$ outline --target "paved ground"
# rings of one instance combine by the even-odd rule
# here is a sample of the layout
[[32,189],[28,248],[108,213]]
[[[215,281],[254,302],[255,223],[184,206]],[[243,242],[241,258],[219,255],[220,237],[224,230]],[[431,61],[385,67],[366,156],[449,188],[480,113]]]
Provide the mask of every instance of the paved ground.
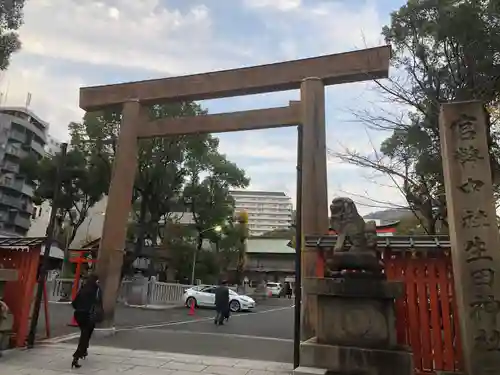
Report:
[[31,350],[13,350],[6,353],[0,360],[0,374],[11,375],[63,375],[76,374],[113,375],[118,373],[122,375],[281,375],[290,374],[292,369],[290,364],[275,362],[253,361],[241,359],[218,357],[197,356],[171,353],[92,346],[89,351],[89,357],[81,362],[83,368],[71,370],[70,364],[73,346],[64,345],[44,345]]
[[[213,324],[214,311],[207,309],[198,309],[194,317],[188,315],[188,310],[184,308],[177,308],[161,311],[152,311],[129,308],[122,308],[117,311],[117,333],[113,336],[101,338],[96,336],[92,340],[92,345],[140,350],[145,350],[226,357],[285,362],[291,363],[293,359],[293,310],[292,301],[274,299],[259,303],[255,311],[233,314],[229,322],[220,328]],[[76,346],[77,339],[76,335],[64,338],[67,343]],[[70,332],[77,331],[71,328]]]
[[[155,325],[183,321],[197,320],[201,318],[206,318],[214,314],[213,310],[207,309],[198,309],[194,317],[189,316],[186,309],[182,307],[175,307],[164,310],[150,310],[128,307],[121,304],[117,306],[115,314],[115,324],[118,329],[131,327]],[[247,327],[243,325],[234,333],[256,335],[260,336],[262,332],[265,336],[281,338],[292,338],[293,326],[293,313],[286,317],[286,322],[281,322],[277,325],[271,324],[266,324],[267,319],[259,317],[256,323],[251,326]],[[49,306],[49,316],[51,332],[51,337],[55,337],[70,334],[78,331],[78,329],[73,327],[68,326],[73,313],[72,307],[68,304],[51,303]],[[256,312],[266,311],[289,306],[293,303],[291,300],[273,298],[258,302]],[[39,335],[43,336],[45,332],[45,320],[43,314],[40,315],[38,331]],[[256,314],[254,313],[241,313],[239,314]],[[272,331],[267,331],[269,327]]]
[[[186,314],[184,309],[175,307],[167,310],[149,310],[129,307],[119,304],[116,309],[115,314],[115,323],[117,327],[124,327],[158,323],[168,320],[176,320],[185,318]],[[69,304],[49,303],[49,317],[51,332],[51,336],[54,337],[73,333],[79,330],[73,327],[68,326],[71,320],[73,309]],[[40,334],[45,334],[45,320],[42,314],[39,320],[39,330]]]

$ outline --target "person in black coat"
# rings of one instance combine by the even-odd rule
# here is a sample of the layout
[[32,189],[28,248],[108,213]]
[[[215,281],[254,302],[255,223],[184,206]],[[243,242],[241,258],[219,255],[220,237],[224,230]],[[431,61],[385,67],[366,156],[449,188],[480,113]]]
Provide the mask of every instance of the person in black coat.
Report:
[[81,366],[78,362],[80,358],[84,358],[88,355],[87,351],[89,346],[89,342],[95,327],[95,324],[102,321],[102,305],[101,290],[99,286],[97,275],[91,274],[88,278],[85,284],[81,287],[72,303],[74,310],[74,317],[81,331],[77,349],[73,355],[72,367],[80,368]]
[[291,284],[292,283],[286,282],[285,285],[286,286],[285,291],[285,296],[290,299],[292,298],[293,290]]
[[217,325],[223,325],[223,322],[226,316],[228,316],[229,304],[229,290],[227,286],[227,281],[224,280],[215,290],[215,297],[216,315],[214,323]]

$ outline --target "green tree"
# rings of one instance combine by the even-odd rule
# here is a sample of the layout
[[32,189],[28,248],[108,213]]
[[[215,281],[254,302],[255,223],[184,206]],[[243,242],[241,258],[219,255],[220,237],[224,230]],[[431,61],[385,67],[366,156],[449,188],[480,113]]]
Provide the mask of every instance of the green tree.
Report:
[[[134,219],[135,223],[128,228],[128,239],[135,242],[136,255],[140,254],[145,239],[150,239],[155,244],[161,241],[163,245],[172,247],[171,240],[165,238],[165,228],[161,223],[168,222],[172,213],[182,211],[188,206],[195,214],[196,227],[201,228],[197,233],[221,223],[232,214],[232,202],[228,193],[230,187],[242,187],[248,185],[248,181],[241,170],[218,152],[218,139],[208,134],[196,134],[154,139],[140,140],[138,155],[139,163],[132,198]],[[109,178],[116,150],[116,141],[119,130],[121,115],[113,111],[86,113],[83,123],[71,123],[72,141],[90,154],[97,154],[107,166]],[[205,115],[206,111],[195,103],[186,102],[152,106],[150,113],[151,119]],[[189,250],[190,244],[184,234],[175,244],[176,249],[184,247]],[[196,249],[201,252],[202,235],[198,235]],[[192,197],[188,205],[184,203]],[[181,246],[179,241],[184,242]]]
[[[391,177],[408,203],[409,207],[421,217],[424,231],[432,235],[447,217],[440,149],[439,128],[438,124],[440,104],[447,101],[476,99],[485,102],[485,109],[497,106],[500,92],[500,67],[498,56],[500,49],[500,8],[497,1],[409,0],[404,6],[391,14],[391,24],[383,28],[382,33],[393,49],[392,64],[394,73],[387,82],[376,82],[377,87],[392,108],[385,107],[375,112],[355,113],[371,129],[391,131],[392,135],[381,144],[380,153],[375,152],[375,156],[365,156],[351,150],[334,154],[344,161],[376,170]],[[498,117],[490,116],[488,111],[490,157],[495,184],[498,188],[499,176]],[[400,105],[401,111],[395,109]]]
[[193,216],[194,226],[197,232],[197,240],[196,251],[201,251],[204,237],[213,242],[218,241],[217,234],[211,229],[218,225],[227,226],[234,216],[234,201],[229,192],[231,188],[243,188],[248,186],[250,180],[245,176],[245,172],[218,152],[218,139],[210,137],[207,147],[203,152],[190,159],[187,164],[188,171],[182,197],[184,203]]
[[21,43],[17,31],[21,26],[23,22],[23,11],[25,0],[11,0],[9,1],[1,1],[0,4],[0,70],[3,71],[8,68],[10,61],[11,55],[21,48]]
[[[208,135],[189,135],[163,138],[143,139],[139,141],[138,159],[139,159],[132,199],[135,224],[129,234],[134,234],[128,238],[136,243],[135,251],[136,255],[140,255],[145,239],[150,239],[154,242],[162,233],[159,223],[168,217],[171,212],[178,209],[179,196],[183,187],[186,170],[185,161],[203,151],[203,145],[208,140]],[[72,123],[71,128],[74,142],[80,144],[91,152],[98,152],[101,158],[106,161],[109,177],[116,152],[116,141],[119,131],[121,117],[120,113],[110,111],[86,113],[82,124]],[[191,102],[151,106],[150,116],[152,119],[203,115],[207,113],[198,104]]]
[[223,278],[227,279],[230,269],[234,268],[236,272],[235,281],[238,283],[242,273],[245,262],[246,252],[246,245],[244,242],[246,238],[245,226],[237,222],[231,217],[226,222],[220,233],[211,233],[208,237],[215,245],[215,257],[217,265],[216,272],[219,279]]
[[[72,148],[65,157],[61,173],[61,193],[59,197],[57,215],[59,224],[58,237],[65,245],[65,255],[63,273],[68,267],[68,247],[74,239],[79,228],[83,223],[88,214],[89,209],[102,199],[108,187],[108,179],[105,172],[106,167],[100,158],[93,154],[87,155],[79,149]],[[38,165],[36,179],[38,186],[35,192],[35,201],[38,205],[47,200],[53,205],[54,195],[54,182],[56,177],[57,167],[62,156],[60,153],[52,157],[43,158]]]
[[[191,225],[182,225],[169,219],[167,225],[161,247],[162,251],[169,259],[169,266],[176,271],[176,280],[181,281],[190,280],[191,276],[194,255],[197,250],[196,245],[196,229]],[[195,273],[198,278],[202,279],[204,283],[213,283],[217,282],[219,266],[217,259],[217,253],[207,249],[202,249],[197,254],[197,258]]]
[[173,268],[176,272],[176,280],[180,281],[189,280],[190,278],[193,255],[194,251],[196,251],[196,244],[194,239],[196,234],[192,227],[180,224],[172,220],[168,220],[166,226],[161,246],[162,250],[169,258],[169,266]]

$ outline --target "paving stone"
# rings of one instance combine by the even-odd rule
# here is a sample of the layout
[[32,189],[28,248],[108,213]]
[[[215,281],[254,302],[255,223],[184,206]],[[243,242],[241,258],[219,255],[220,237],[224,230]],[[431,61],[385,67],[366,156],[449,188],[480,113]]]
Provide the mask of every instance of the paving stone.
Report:
[[201,360],[201,364],[203,364],[209,366],[220,366],[233,367],[238,361],[238,359],[232,358],[209,357],[208,356],[202,359]]
[[4,357],[0,359],[0,375],[66,375],[70,374],[105,375],[286,375],[290,374],[291,364],[220,357],[200,356],[185,354],[170,353],[92,346],[88,358],[79,362],[83,365],[80,369],[71,369],[72,354],[74,350],[74,345],[52,344],[29,350],[16,350],[8,351]]
[[144,367],[137,367],[130,370],[128,370],[120,374],[121,375],[172,375],[175,371],[176,370],[171,370],[158,368]]
[[176,362],[172,361],[165,364],[162,368],[170,369],[172,370],[183,371],[200,372],[206,368],[207,366],[199,364],[192,364],[188,363]]
[[269,363],[267,367],[266,366],[266,370],[273,371],[289,371],[289,372],[293,370],[293,366],[292,364],[284,363]]
[[134,358],[129,358],[124,360],[122,363],[125,364],[131,364],[136,366],[140,366],[157,368],[161,367],[170,361],[168,360],[163,359],[147,358],[142,358],[132,357]]
[[89,357],[85,360],[85,362],[90,361],[94,362],[113,363],[123,363],[127,358],[123,357],[108,355],[97,354],[89,353]]
[[[106,367],[104,367],[95,372],[95,375],[103,375],[120,374],[132,369],[136,368],[137,367],[132,365],[114,364],[116,365],[111,364]],[[84,366],[84,364],[81,365]]]
[[247,369],[238,368],[225,366],[209,366],[203,370],[201,374],[210,373],[220,375],[245,375],[247,374],[249,370]]
[[248,370],[250,371],[246,374],[249,375],[277,375],[288,374],[291,372],[277,372],[265,370]]
[[242,368],[247,369],[266,370],[272,364],[271,362],[263,361],[244,360],[240,360],[233,366],[236,368]]
[[[62,373],[60,372],[47,369],[31,368],[29,369],[23,369],[21,373],[19,374],[26,375],[59,375]],[[2,370],[1,364],[0,366],[0,370]],[[19,373],[13,373],[17,375]]]
[[171,356],[172,357],[172,361],[176,362],[187,363],[199,364],[203,364],[203,362],[212,357],[204,356],[198,356],[186,354],[182,354],[172,353]]

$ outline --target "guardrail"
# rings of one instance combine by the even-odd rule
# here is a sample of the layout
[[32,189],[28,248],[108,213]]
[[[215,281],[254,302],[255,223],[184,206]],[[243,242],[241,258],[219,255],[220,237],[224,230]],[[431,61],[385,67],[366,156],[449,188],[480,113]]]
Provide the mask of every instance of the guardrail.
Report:
[[[397,251],[406,251],[410,249],[424,249],[427,251],[431,251],[436,250],[440,251],[451,248],[449,236],[443,235],[430,236],[428,235],[421,235],[417,236],[397,236],[377,237],[377,246],[380,251],[384,249],[389,249]],[[338,236],[336,235],[324,235],[320,236],[316,235],[305,235],[305,242],[306,250],[323,249],[333,248],[335,246]]]
[[[377,237],[377,246],[380,251],[387,249],[405,251],[412,249],[424,249],[427,251],[431,251],[436,250],[440,251],[451,248],[449,236],[441,235],[431,236],[421,235],[419,236],[399,236]],[[312,235],[314,236],[306,235],[305,238],[305,242],[306,250],[321,249],[328,249],[334,247],[337,242],[337,236],[329,234],[324,236]]]
[[158,305],[175,303],[179,303],[183,302],[183,296],[185,290],[191,287],[190,285],[185,285],[172,283],[168,283],[153,281],[149,281],[147,286],[148,288],[147,294],[147,298],[148,304],[153,305]]
[[[65,278],[58,278],[46,281],[47,293],[49,301],[58,301],[65,300],[69,301],[71,298],[71,293],[74,281],[73,279]],[[80,283],[81,286],[81,280]]]
[[[160,305],[173,304],[182,302],[182,298],[185,290],[192,286],[174,283],[167,283],[150,280],[144,280],[144,283],[138,284],[131,280],[123,280],[118,293],[117,302],[126,303],[131,299],[132,295],[144,294],[145,298],[144,305]],[[57,278],[46,282],[49,301],[69,300],[74,280],[70,279]],[[80,280],[80,287],[82,282]]]
[[[155,280],[140,279],[138,280],[122,280],[117,298],[117,302],[135,305],[157,305],[157,306],[182,303],[185,290],[193,286],[175,283],[171,283],[159,282]],[[73,279],[67,279],[57,278],[47,282],[47,289],[49,300],[52,301],[69,300],[73,284]],[[229,287],[235,291],[237,291],[237,287]]]

